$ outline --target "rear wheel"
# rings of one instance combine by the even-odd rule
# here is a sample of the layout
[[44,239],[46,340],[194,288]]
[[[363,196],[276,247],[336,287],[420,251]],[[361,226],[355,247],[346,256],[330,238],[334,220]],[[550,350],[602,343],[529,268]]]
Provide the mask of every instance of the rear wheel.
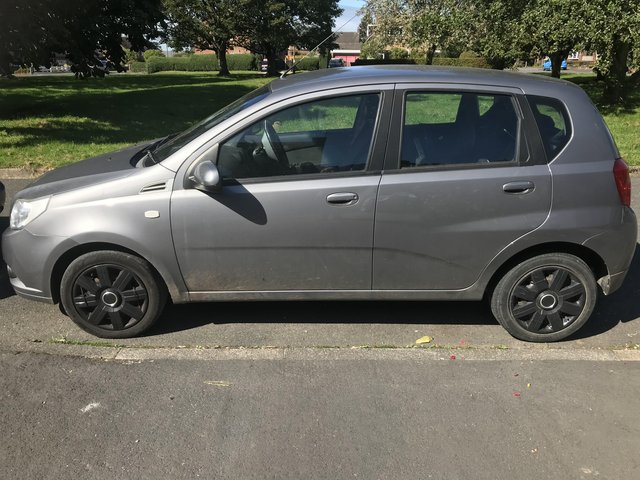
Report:
[[491,298],[492,312],[500,324],[513,336],[522,340],[534,342],[550,342],[564,339],[574,333],[586,323],[594,309],[597,296],[597,288],[594,276],[590,269],[580,258],[564,253],[542,255],[526,260],[509,271],[498,283]]
[[128,253],[113,251],[100,251],[86,254],[79,257],[71,263],[63,275],[61,283],[61,302],[66,312],[79,327],[94,335],[105,338],[125,338],[135,336],[147,330],[159,318],[166,301],[166,291],[162,281],[146,261]]

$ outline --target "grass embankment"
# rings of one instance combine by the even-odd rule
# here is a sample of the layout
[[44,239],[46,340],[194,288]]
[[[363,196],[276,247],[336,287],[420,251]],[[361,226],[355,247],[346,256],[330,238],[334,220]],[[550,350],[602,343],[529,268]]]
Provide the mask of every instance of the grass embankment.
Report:
[[[220,78],[214,73],[161,73],[150,75],[113,75],[103,79],[77,80],[69,76],[49,76],[0,79],[0,167],[25,167],[31,169],[48,169],[149,139],[160,137],[184,129],[246,93],[271,80],[257,74],[241,72],[230,78]],[[584,87],[603,114],[625,158],[632,166],[640,166],[640,91],[633,91],[624,107],[605,107],[601,100],[602,87],[592,75],[568,75],[562,77]]]
[[0,79],[0,167],[23,167],[29,169],[49,169],[138,142],[163,136],[186,128],[236,99],[271,80],[257,74],[243,73],[234,74],[232,78],[221,78],[211,73],[165,73],[150,75],[112,75],[103,79],[77,80],[69,76],[41,76]]

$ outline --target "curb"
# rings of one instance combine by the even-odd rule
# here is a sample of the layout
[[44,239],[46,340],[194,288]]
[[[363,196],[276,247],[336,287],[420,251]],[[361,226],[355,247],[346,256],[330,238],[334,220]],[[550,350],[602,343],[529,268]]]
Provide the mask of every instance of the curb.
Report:
[[262,360],[273,361],[282,360],[305,361],[409,361],[425,362],[442,361],[609,361],[640,362],[640,350],[623,349],[619,350],[589,349],[526,348],[504,349],[492,347],[452,348],[378,348],[356,347],[333,348],[317,347],[260,347],[182,348],[94,347],[94,346],[36,343],[16,347],[0,347],[6,353],[34,353],[126,362],[135,361],[176,360],[201,361],[258,361]]

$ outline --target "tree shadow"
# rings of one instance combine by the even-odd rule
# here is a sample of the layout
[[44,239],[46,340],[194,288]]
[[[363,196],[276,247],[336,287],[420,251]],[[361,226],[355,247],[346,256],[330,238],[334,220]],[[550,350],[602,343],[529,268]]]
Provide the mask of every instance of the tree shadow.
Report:
[[186,129],[194,123],[210,115],[253,89],[250,85],[239,85],[232,79],[219,79],[212,77],[197,78],[175,76],[149,78],[137,77],[133,80],[116,78],[108,84],[90,81],[92,87],[69,86],[69,79],[47,89],[47,95],[35,93],[13,93],[0,102],[0,120],[26,119],[22,122],[8,123],[3,129],[6,135],[17,137],[11,145],[18,148],[54,142],[72,142],[76,144],[111,144],[136,143]]

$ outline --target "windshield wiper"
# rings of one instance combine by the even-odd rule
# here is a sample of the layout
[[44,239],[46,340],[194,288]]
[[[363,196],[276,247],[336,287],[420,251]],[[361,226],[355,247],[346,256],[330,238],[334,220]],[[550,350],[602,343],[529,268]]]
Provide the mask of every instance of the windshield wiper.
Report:
[[177,136],[180,132],[175,132],[167,136],[156,143],[154,145],[152,150],[149,151],[155,151],[161,146]]
[[[154,155],[152,151],[151,149],[147,150],[144,157],[142,158],[148,158],[153,164],[157,164],[158,163],[157,159]],[[148,166],[146,161],[144,160],[143,159],[143,164],[146,166]]]

